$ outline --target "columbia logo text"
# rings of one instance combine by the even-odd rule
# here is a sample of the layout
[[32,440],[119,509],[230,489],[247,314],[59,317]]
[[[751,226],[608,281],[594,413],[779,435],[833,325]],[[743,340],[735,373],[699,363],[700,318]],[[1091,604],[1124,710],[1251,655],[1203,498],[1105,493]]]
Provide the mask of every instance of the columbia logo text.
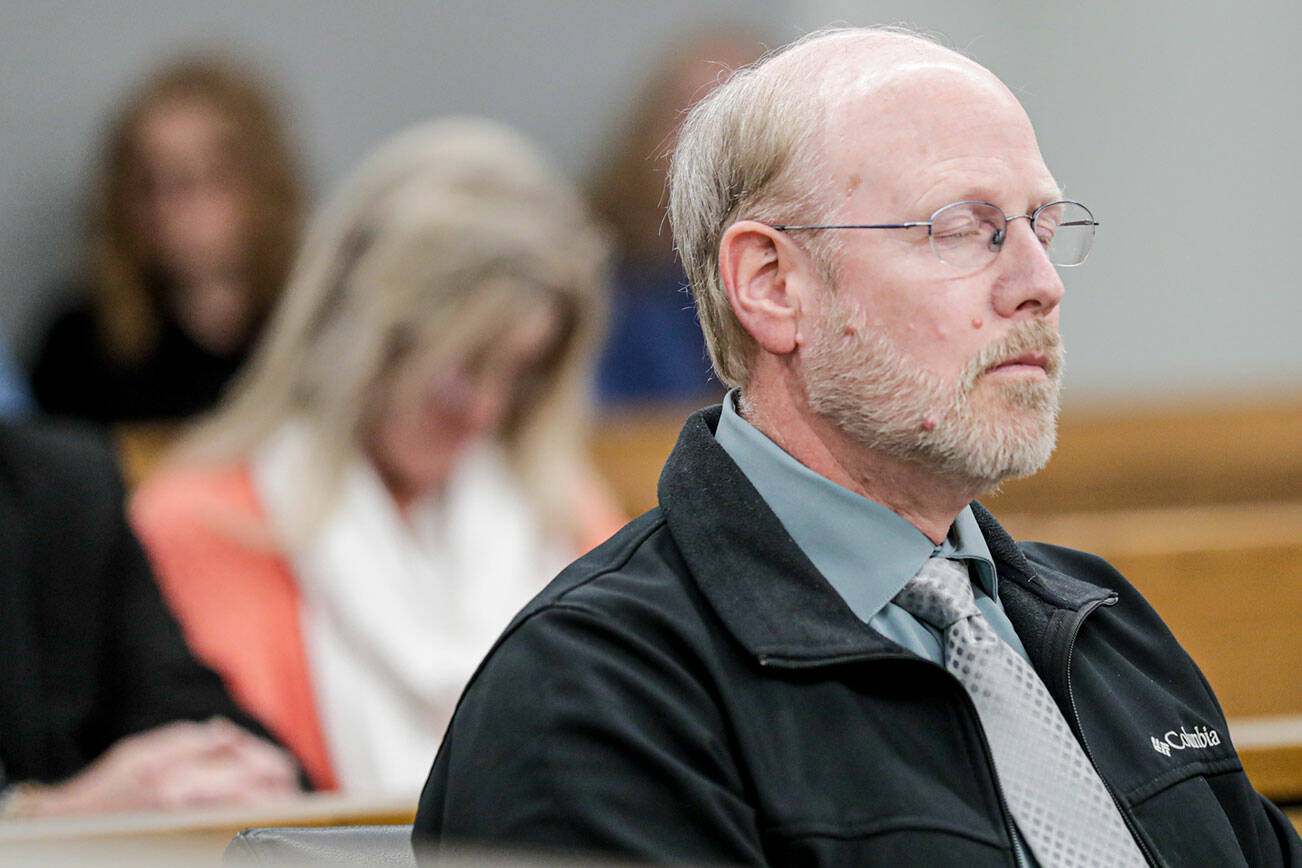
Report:
[[1203,749],[1219,745],[1221,741],[1219,735],[1216,730],[1205,727],[1195,727],[1192,733],[1182,726],[1179,731],[1168,731],[1161,737],[1151,737],[1151,743],[1154,750],[1165,756],[1170,756],[1172,750]]

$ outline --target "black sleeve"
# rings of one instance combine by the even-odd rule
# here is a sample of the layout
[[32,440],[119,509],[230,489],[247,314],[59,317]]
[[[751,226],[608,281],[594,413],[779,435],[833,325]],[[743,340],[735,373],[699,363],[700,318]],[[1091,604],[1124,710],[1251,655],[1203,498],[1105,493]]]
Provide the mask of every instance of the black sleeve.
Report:
[[1259,796],[1266,819],[1263,837],[1265,841],[1262,851],[1268,853],[1274,850],[1277,843],[1281,856],[1279,864],[1293,868],[1302,868],[1302,838],[1287,816],[1278,807],[1268,800]]
[[763,864],[764,860],[755,816],[729,745],[726,726],[711,693],[692,665],[669,646],[645,640],[607,616],[562,603],[523,621],[493,652],[463,698],[421,797],[413,839],[419,853],[430,856],[445,843],[605,854],[655,862]]
[[[1252,865],[1277,865],[1302,868],[1302,838],[1284,813],[1270,800],[1256,792],[1244,772],[1238,774],[1219,776],[1209,779],[1209,784],[1222,802],[1230,816],[1241,849]],[[1223,719],[1224,714],[1209,681],[1190,659],[1202,688]]]
[[202,720],[215,716],[224,716],[264,738],[271,739],[266,730],[232,701],[218,675],[200,663],[191,653],[176,622],[161,595],[144,552],[130,529],[122,507],[120,487],[110,518],[112,533],[106,565],[111,601],[110,613],[107,678],[113,686],[108,699],[112,707],[104,719],[111,722],[111,740],[177,720]]
[[[100,706],[93,714],[95,725],[86,728],[85,756],[92,758],[122,737],[179,720],[203,720],[216,716],[226,717],[252,733],[274,742],[268,731],[231,699],[218,675],[195,659],[162,596],[144,551],[131,530],[125,512],[125,492],[111,445],[102,437],[62,428],[45,430],[44,439],[61,466],[50,468],[47,478],[53,485],[41,499],[50,511],[50,529],[81,536],[67,541],[67,545],[94,550],[97,555],[77,558],[77,563],[100,574],[49,577],[66,587],[82,587],[82,600],[64,602],[76,612],[74,619],[63,621],[58,633],[72,632],[80,621],[97,639],[100,684],[93,691]],[[62,641],[75,648],[76,637],[62,636]]]
[[159,591],[147,561],[126,520],[123,488],[112,447],[102,433],[87,427],[42,422],[0,426],[0,589],[3,593],[0,675],[6,689],[0,696],[0,743],[10,778],[55,781],[76,773],[120,738],[178,720],[224,716],[257,735],[269,739],[265,730],[232,702],[218,676],[194,659]]

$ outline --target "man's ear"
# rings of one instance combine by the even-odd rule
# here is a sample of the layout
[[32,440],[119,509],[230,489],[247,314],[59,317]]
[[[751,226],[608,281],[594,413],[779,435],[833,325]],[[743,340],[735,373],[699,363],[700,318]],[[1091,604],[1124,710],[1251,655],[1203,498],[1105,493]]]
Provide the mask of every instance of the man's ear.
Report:
[[764,351],[777,355],[785,355],[794,351],[799,343],[803,295],[810,290],[811,264],[806,254],[783,233],[766,224],[751,220],[743,220],[730,225],[720,241],[719,264],[721,278],[727,290],[732,308],[742,325]]

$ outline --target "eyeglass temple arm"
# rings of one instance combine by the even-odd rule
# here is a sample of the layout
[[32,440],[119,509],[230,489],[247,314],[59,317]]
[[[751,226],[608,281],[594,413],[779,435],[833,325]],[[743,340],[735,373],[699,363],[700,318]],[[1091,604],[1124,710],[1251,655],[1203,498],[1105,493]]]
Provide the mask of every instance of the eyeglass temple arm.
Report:
[[770,227],[778,231],[801,230],[839,229],[874,229],[911,228],[925,226],[930,227],[930,221],[884,224],[819,225],[778,225]]

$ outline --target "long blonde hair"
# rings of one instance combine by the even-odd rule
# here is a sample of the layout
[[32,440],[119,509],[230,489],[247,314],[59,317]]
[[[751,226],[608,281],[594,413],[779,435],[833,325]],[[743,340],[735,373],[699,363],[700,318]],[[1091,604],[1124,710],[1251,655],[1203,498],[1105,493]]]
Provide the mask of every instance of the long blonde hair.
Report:
[[248,181],[252,196],[246,235],[250,240],[250,301],[256,323],[271,307],[285,282],[300,227],[301,185],[298,169],[274,100],[266,84],[244,70],[244,64],[216,55],[197,54],[182,57],[157,69],[126,101],[109,127],[92,192],[88,260],[90,301],[102,342],[111,357],[121,362],[134,362],[149,354],[161,331],[163,302],[151,277],[153,248],[133,216],[140,160],[136,138],[142,122],[161,105],[180,100],[196,102],[220,115],[231,131],[231,155]]
[[456,364],[465,351],[533,303],[552,302],[563,318],[560,338],[532,393],[507,415],[498,434],[542,516],[569,523],[573,503],[565,501],[587,469],[584,459],[590,364],[605,314],[606,241],[572,186],[548,166],[533,146],[508,128],[483,119],[459,118],[426,123],[396,135],[365,160],[314,222],[292,272],[290,283],[257,351],[224,404],[192,433],[180,452],[182,460],[213,462],[241,461],[290,418],[307,425],[313,445],[311,469],[301,492],[303,525],[296,531],[307,534],[330,507],[346,463],[361,449],[368,399],[399,360],[413,360],[434,376]]

